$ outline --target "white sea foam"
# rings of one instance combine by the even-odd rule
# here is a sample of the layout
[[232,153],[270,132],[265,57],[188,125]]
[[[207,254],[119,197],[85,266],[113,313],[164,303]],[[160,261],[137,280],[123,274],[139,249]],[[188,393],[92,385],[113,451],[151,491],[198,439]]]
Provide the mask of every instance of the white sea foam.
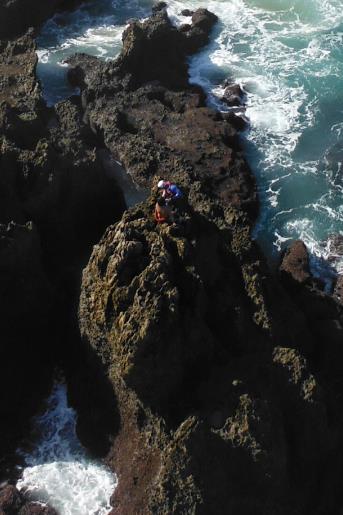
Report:
[[[321,251],[321,243],[331,231],[338,233],[341,229],[340,200],[343,188],[333,181],[330,171],[318,172],[319,163],[326,149],[343,136],[343,115],[335,105],[335,98],[339,98],[343,89],[343,12],[341,0],[210,0],[205,3],[201,0],[168,0],[168,11],[175,24],[189,23],[190,18],[180,14],[184,8],[193,9],[204,6],[218,15],[220,22],[215,28],[210,44],[190,60],[191,81],[202,85],[210,93],[209,103],[221,109],[229,109],[220,102],[224,79],[229,78],[245,87],[248,101],[246,113],[251,123],[251,130],[246,136],[246,152],[257,177],[261,206],[261,215],[255,229],[255,237],[260,238],[267,251],[277,245],[276,232],[284,238],[301,236],[301,231],[296,233],[297,221],[308,217],[313,223],[311,241],[317,242],[317,252]],[[47,79],[46,93],[51,103],[71,93],[65,85],[65,72],[52,74],[51,68],[63,62],[63,57],[76,51],[84,51],[109,59],[117,55],[121,47],[121,33],[131,17],[145,18],[152,7],[152,0],[99,0],[95,8],[83,7],[74,15],[69,15],[68,23],[62,27],[57,17],[47,24],[40,39],[40,70],[45,66]],[[55,96],[50,93],[58,79],[61,85]],[[320,200],[328,189],[333,192],[330,197]],[[295,222],[291,232],[287,222]],[[283,212],[283,216],[275,217],[278,211]]]
[[48,503],[57,509],[60,515],[106,515],[110,510],[109,499],[115,488],[117,483],[116,477],[106,468],[101,464],[90,459],[78,440],[75,431],[76,413],[67,403],[66,385],[62,382],[56,383],[48,400],[45,412],[33,420],[34,433],[37,437],[29,451],[21,449],[19,452],[24,456],[26,466],[23,471],[22,477],[17,484],[18,489],[26,492],[32,500]]
[[[343,256],[330,256],[330,247],[322,244],[329,233],[339,233],[342,226],[340,199],[342,191],[336,184],[333,188],[330,174],[318,178],[318,164],[322,154],[318,150],[326,133],[332,132],[334,139],[342,135],[342,121],[331,125],[329,120],[323,126],[324,134],[315,134],[310,152],[305,148],[311,159],[304,159],[298,149],[304,147],[304,137],[312,128],[314,132],[325,114],[323,107],[332,97],[330,77],[341,79],[343,73],[342,58],[342,32],[335,29],[343,23],[343,14],[341,2],[337,0],[233,0],[227,3],[219,0],[209,2],[207,7],[218,15],[222,26],[215,30],[214,39],[209,46],[191,60],[191,80],[203,85],[210,94],[220,95],[223,90],[220,83],[222,75],[230,77],[245,87],[248,93],[247,115],[251,123],[251,130],[247,137],[247,149],[252,165],[256,172],[262,209],[254,234],[268,250],[268,244],[278,248],[291,238],[303,238],[314,258],[314,271],[318,270],[320,259],[329,259],[340,273],[343,269]],[[182,2],[172,1],[170,9],[177,23],[184,22],[180,14],[181,7],[195,8],[201,4],[196,1]],[[324,195],[330,187],[331,195]],[[335,52],[341,52],[336,59]]]

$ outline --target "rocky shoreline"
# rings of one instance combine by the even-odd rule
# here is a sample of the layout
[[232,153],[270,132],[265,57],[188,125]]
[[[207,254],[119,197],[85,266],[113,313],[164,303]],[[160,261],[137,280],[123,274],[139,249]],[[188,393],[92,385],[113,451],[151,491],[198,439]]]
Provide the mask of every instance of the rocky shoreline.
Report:
[[[239,133],[245,123],[233,114],[222,114],[207,107],[203,89],[189,85],[187,57],[206,44],[217,17],[203,8],[192,14],[192,24],[175,28],[168,18],[164,3],[159,3],[148,21],[131,23],[123,35],[123,51],[114,63],[81,54],[68,59],[70,82],[80,88],[81,94],[47,109],[35,75],[36,59],[33,33],[0,44],[0,128],[1,237],[0,258],[3,329],[0,367],[1,391],[8,394],[1,404],[4,423],[0,452],[3,456],[21,436],[20,426],[36,408],[51,379],[53,366],[62,362],[68,376],[71,400],[78,412],[78,434],[82,442],[117,473],[120,483],[112,496],[112,514],[154,513],[241,514],[338,514],[342,506],[342,445],[341,374],[343,317],[340,282],[332,296],[325,293],[320,282],[310,275],[307,250],[301,242],[294,242],[283,257],[279,273],[271,273],[258,246],[250,238],[258,210],[255,182],[241,149]],[[181,224],[156,226],[151,214],[160,177],[175,180],[185,192],[188,201]],[[152,192],[146,201],[126,210],[123,192],[108,174],[102,157],[104,149],[125,168],[137,186]],[[233,87],[226,93],[231,102],[242,95]]]
[[0,261],[1,279],[0,284],[2,304],[1,316],[2,338],[1,348],[2,436],[0,443],[1,455],[11,450],[17,439],[25,430],[24,422],[37,408],[41,396],[51,385],[52,371],[57,362],[64,361],[66,353],[71,357],[69,334],[77,331],[76,314],[81,271],[87,261],[93,245],[98,241],[107,225],[118,219],[126,207],[123,196],[113,179],[109,178],[97,151],[97,144],[89,128],[83,123],[79,97],[74,97],[49,109],[45,104],[36,75],[37,59],[34,40],[30,32],[15,40],[1,42],[0,67],[2,72],[0,86],[0,228],[1,240]]

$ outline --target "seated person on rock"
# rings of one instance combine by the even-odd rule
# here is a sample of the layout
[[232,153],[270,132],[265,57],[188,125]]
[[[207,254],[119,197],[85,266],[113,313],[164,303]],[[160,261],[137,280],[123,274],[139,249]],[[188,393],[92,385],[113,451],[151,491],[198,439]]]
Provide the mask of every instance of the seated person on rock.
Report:
[[161,197],[156,201],[154,216],[157,223],[172,223],[173,221],[173,214],[171,208],[167,205],[166,200],[165,198]]
[[163,191],[162,192],[162,196],[166,201],[168,204],[176,208],[180,208],[181,200],[183,196],[182,191],[174,184],[168,181],[160,180],[158,183],[158,189]]

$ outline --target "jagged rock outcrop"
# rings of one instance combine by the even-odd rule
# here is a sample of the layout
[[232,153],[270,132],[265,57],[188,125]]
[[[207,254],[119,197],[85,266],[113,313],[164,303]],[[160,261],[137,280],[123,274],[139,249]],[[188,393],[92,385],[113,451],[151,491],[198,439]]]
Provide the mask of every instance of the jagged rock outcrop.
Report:
[[[105,63],[84,55],[70,58],[70,79],[81,88],[85,119],[110,152],[123,163],[137,184],[154,188],[158,177],[174,179],[183,189],[187,199],[182,221],[172,226],[157,226],[151,217],[155,196],[125,213],[120,223],[108,228],[84,270],[79,315],[81,333],[90,356],[96,357],[98,373],[111,385],[114,396],[105,409],[116,416],[116,422],[100,435],[91,419],[87,429],[87,412],[100,411],[91,401],[81,414],[81,435],[91,447],[103,438],[108,462],[118,474],[119,484],[112,498],[113,514],[139,513],[193,513],[282,514],[333,513],[338,505],[342,459],[332,450],[340,448],[341,417],[331,418],[340,405],[317,368],[320,339],[307,312],[302,314],[278,279],[271,276],[261,255],[249,236],[257,210],[255,185],[241,152],[233,115],[222,115],[207,109],[202,89],[183,84],[188,72],[183,60],[179,59],[180,80],[170,77],[167,67],[176,57],[167,52],[162,66],[159,48],[165,48],[167,34],[180,45],[185,33],[191,34],[192,28],[173,29],[161,5],[149,21],[131,24],[124,35],[124,51],[116,63]],[[317,289],[319,309],[333,300]],[[192,43],[176,46],[178,58],[182,47],[189,54]],[[191,13],[194,22],[207,14]],[[315,280],[307,283],[312,292],[317,287]],[[144,74],[135,59],[146,64]],[[332,351],[336,358],[341,355],[337,346]],[[206,32],[213,24],[200,23]],[[325,369],[328,374],[333,364],[328,363]],[[75,394],[75,405],[83,401]]]
[[244,104],[245,94],[243,90],[240,85],[236,84],[229,83],[225,83],[225,87],[223,95],[221,98],[221,101],[232,107],[242,106]]
[[26,418],[33,410],[40,395],[47,388],[51,378],[51,368],[68,340],[66,333],[76,308],[81,268],[87,260],[92,246],[100,237],[107,226],[119,217],[125,208],[123,196],[113,180],[108,176],[97,148],[97,143],[89,127],[83,123],[79,97],[74,97],[49,109],[44,103],[36,76],[37,57],[32,33],[13,41],[0,43],[0,219],[1,229],[0,270],[1,326],[0,363],[2,436],[0,448],[10,451],[10,445],[24,428]]
[[[136,86],[156,80],[172,89],[179,89],[188,88],[188,67],[186,61],[186,56],[197,51],[202,46],[209,42],[209,34],[217,20],[216,16],[205,9],[199,9],[192,15],[192,25],[185,25],[179,30],[173,26],[167,14],[166,10],[162,5],[147,22],[130,24],[123,35],[123,49],[115,64],[120,76],[130,75],[130,84]],[[158,51],[155,50],[158,44]]]
[[224,201],[243,208],[253,217],[257,212],[257,201],[253,178],[242,154],[237,129],[232,122],[235,116],[222,115],[206,107],[205,96],[201,88],[188,85],[188,70],[186,59],[190,52],[189,41],[198,49],[203,42],[192,36],[194,30],[203,30],[205,40],[216,18],[204,9],[193,14],[194,23],[185,36],[184,32],[173,27],[164,10],[156,12],[149,21],[131,24],[123,35],[123,50],[117,61],[106,63],[98,59],[84,55],[77,55],[67,60],[70,66],[69,76],[74,85],[78,85],[82,91],[82,103],[85,109],[85,116],[96,135],[102,138],[109,151],[121,161],[138,185],[151,188],[153,176],[161,176],[179,181],[186,188],[188,182],[200,181],[205,184]]
[[[85,262],[92,244],[98,242],[104,228],[109,225],[84,270],[78,317],[84,346],[68,348],[70,396],[79,414],[77,433],[88,448],[104,456],[120,479],[112,498],[112,514],[153,513],[220,513],[279,515],[336,514],[341,502],[342,454],[341,377],[342,305],[324,293],[309,274],[306,250],[300,243],[285,256],[283,280],[272,277],[249,232],[258,210],[255,183],[241,150],[238,133],[246,124],[232,113],[222,114],[207,108],[203,89],[188,84],[187,57],[207,42],[216,17],[204,9],[189,13],[193,23],[176,29],[171,25],[162,2],[148,21],[131,23],[124,34],[123,51],[117,62],[107,62],[85,55],[71,57],[69,79],[81,88],[81,94],[47,109],[35,77],[36,57],[32,33],[0,46],[0,223],[0,296],[7,303],[3,310],[0,373],[5,400],[1,398],[2,431],[1,450],[8,448],[37,400],[37,392],[48,384],[65,333],[78,338],[72,319],[81,262]],[[161,177],[177,181],[185,193],[185,211],[177,224],[157,226],[152,218],[156,180]],[[106,174],[100,149],[105,148],[114,158],[121,161],[137,185],[154,191],[147,201],[127,211],[115,226],[126,205],[116,185]],[[7,490],[8,499],[19,502],[17,492]],[[34,387],[25,395],[28,383]]]
[[[298,241],[290,245],[285,254],[280,267],[281,279],[285,287],[299,311],[303,313],[307,324],[311,329],[313,336],[313,344],[312,359],[314,367],[317,371],[317,375],[330,393],[331,402],[338,401],[340,397],[340,390],[337,386],[341,373],[343,330],[343,313],[340,292],[341,280],[339,276],[332,296],[324,291],[322,282],[311,275],[309,268],[309,254],[303,242]],[[340,416],[337,411],[335,417],[340,420]]]
[[[321,464],[327,463],[334,435],[331,431],[322,393],[303,356],[293,347],[275,346],[268,295],[250,282],[248,290],[244,277],[249,274],[235,250],[236,227],[232,225],[232,211],[228,210],[218,225],[199,212],[195,201],[182,225],[175,226],[157,226],[151,218],[151,205],[143,205],[128,211],[117,225],[109,228],[100,243],[95,247],[90,261],[84,272],[80,308],[80,326],[83,337],[100,359],[117,398],[119,429],[107,459],[119,476],[119,485],[113,497],[113,513],[231,513],[251,514],[252,508],[261,513],[304,513],[311,506],[314,486],[321,480]],[[251,304],[254,289],[264,318],[257,317]],[[291,345],[292,335],[284,323],[282,340]],[[307,337],[304,325],[302,337]]]
[[[3,223],[12,220],[23,222],[33,220],[38,227],[63,232],[62,239],[70,232],[70,243],[80,239],[82,235],[91,241],[92,225],[98,224],[101,228],[96,237],[100,236],[104,227],[123,210],[125,206],[118,190],[112,180],[107,177],[97,150],[97,143],[89,128],[83,122],[78,97],[57,104],[54,108],[48,109],[41,97],[40,88],[35,76],[37,60],[34,41],[29,34],[6,45],[0,59],[4,73],[3,81],[0,85],[1,112],[0,121],[1,125],[0,174],[2,200],[0,218]],[[13,65],[22,71],[12,79],[11,72]],[[107,218],[106,222],[100,222],[102,210]],[[54,233],[53,238],[62,237]]]
[[298,283],[304,283],[309,280],[311,276],[310,271],[309,261],[309,257],[306,246],[301,240],[298,240],[293,242],[286,250],[281,263],[280,270],[286,280],[292,280]]

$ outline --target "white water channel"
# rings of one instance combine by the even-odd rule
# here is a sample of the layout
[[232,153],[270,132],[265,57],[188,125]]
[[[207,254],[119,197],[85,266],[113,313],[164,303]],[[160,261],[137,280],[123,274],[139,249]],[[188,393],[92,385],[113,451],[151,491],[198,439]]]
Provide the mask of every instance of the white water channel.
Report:
[[33,432],[25,446],[18,450],[19,454],[23,456],[25,464],[22,476],[16,486],[32,500],[47,503],[58,511],[59,515],[106,515],[111,509],[109,501],[117,483],[116,477],[104,465],[91,459],[80,443],[75,433],[76,419],[76,412],[67,404],[67,391],[65,382],[57,381],[54,385],[43,412],[32,419]]

